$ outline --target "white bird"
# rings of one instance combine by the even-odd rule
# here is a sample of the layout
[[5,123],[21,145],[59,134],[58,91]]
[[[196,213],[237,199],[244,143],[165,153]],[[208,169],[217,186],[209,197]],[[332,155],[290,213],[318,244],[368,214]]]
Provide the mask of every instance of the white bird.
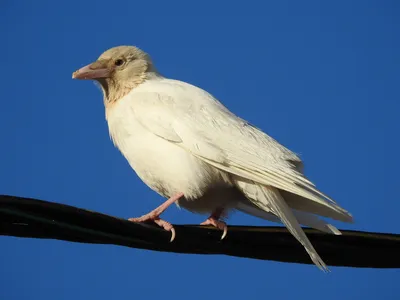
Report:
[[201,224],[212,225],[223,230],[225,237],[227,226],[221,219],[230,211],[237,210],[268,220],[283,223],[297,240],[302,244],[314,263],[322,270],[327,270],[327,266],[318,254],[301,228],[300,224],[337,235],[341,234],[338,229],[322,220],[317,215],[352,223],[352,216],[326,195],[321,192],[304,175],[300,158],[268,135],[231,112],[209,93],[191,84],[163,77],[156,69],[149,56],[137,47],[129,46],[119,46],[107,50],[94,62],[72,73],[75,79],[92,79],[98,82],[103,92],[106,115],[111,138],[144,183],[168,200],[151,212],[141,217],[129,219],[135,222],[152,221],[172,233],[171,242],[175,235],[172,225],[159,217],[172,203],[196,213],[209,214],[209,218]]

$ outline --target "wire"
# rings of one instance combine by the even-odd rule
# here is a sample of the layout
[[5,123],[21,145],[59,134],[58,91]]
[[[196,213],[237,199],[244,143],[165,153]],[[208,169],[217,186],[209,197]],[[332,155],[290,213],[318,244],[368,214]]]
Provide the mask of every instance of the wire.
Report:
[[[176,239],[170,244],[170,233],[152,224],[133,223],[123,219],[67,205],[35,199],[14,196],[0,195],[0,235],[28,238],[54,239],[81,243],[104,244],[111,244],[134,248],[180,253],[218,255],[224,255],[285,262],[307,264],[313,264],[303,248],[284,227],[229,226],[227,238],[220,240],[221,232],[215,228],[195,225],[174,225],[176,232]],[[395,234],[340,230],[344,234],[340,236],[326,234],[313,229],[305,228],[305,232],[320,255],[328,265],[367,268],[400,268],[400,234]]]

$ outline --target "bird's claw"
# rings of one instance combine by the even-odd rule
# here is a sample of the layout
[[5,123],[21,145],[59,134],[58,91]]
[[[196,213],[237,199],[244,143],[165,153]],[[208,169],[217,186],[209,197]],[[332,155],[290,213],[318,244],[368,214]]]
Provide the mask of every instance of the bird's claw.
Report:
[[176,235],[175,229],[174,228],[172,224],[154,215],[150,214],[135,218],[129,218],[128,220],[132,222],[139,223],[150,221],[154,222],[156,224],[164,229],[164,230],[172,232],[171,233],[171,237],[170,242],[171,242],[175,239]]
[[175,230],[172,224],[166,221],[161,219],[159,216],[172,204],[181,198],[185,194],[181,193],[177,193],[171,197],[158,207],[152,211],[138,218],[130,218],[129,221],[136,222],[136,223],[143,222],[151,221],[155,223],[162,228],[167,231],[171,231],[171,236],[170,243],[174,240],[176,235]]
[[167,231],[171,231],[171,237],[170,242],[172,242],[175,238],[176,235],[175,230],[172,224],[166,221],[159,218],[157,219],[155,219],[154,222],[165,230]]
[[227,225],[225,222],[215,219],[217,218],[210,217],[205,221],[200,224],[201,225],[210,225],[215,227],[221,230],[223,230],[223,235],[222,233],[221,240],[222,240],[226,237],[227,233],[228,230]]

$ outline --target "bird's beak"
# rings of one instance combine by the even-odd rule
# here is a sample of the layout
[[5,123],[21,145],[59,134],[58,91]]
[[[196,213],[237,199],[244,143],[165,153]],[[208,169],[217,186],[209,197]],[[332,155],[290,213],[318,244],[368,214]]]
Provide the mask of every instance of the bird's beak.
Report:
[[102,61],[97,61],[93,63],[83,67],[73,73],[72,76],[73,79],[97,79],[106,78],[110,77],[110,69],[108,68],[106,63]]

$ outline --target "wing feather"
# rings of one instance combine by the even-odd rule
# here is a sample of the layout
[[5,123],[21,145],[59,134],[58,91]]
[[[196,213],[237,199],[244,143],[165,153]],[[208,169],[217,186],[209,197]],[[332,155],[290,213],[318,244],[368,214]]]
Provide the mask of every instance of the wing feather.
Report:
[[318,190],[296,167],[302,163],[298,156],[252,125],[233,114],[208,93],[189,84],[172,80],[164,80],[138,91],[135,96],[135,103],[132,108],[138,121],[146,128],[155,134],[177,144],[199,158],[213,166],[227,172],[253,181],[262,185],[274,187],[300,196],[320,204],[351,219],[351,215],[337,204],[329,197]]

